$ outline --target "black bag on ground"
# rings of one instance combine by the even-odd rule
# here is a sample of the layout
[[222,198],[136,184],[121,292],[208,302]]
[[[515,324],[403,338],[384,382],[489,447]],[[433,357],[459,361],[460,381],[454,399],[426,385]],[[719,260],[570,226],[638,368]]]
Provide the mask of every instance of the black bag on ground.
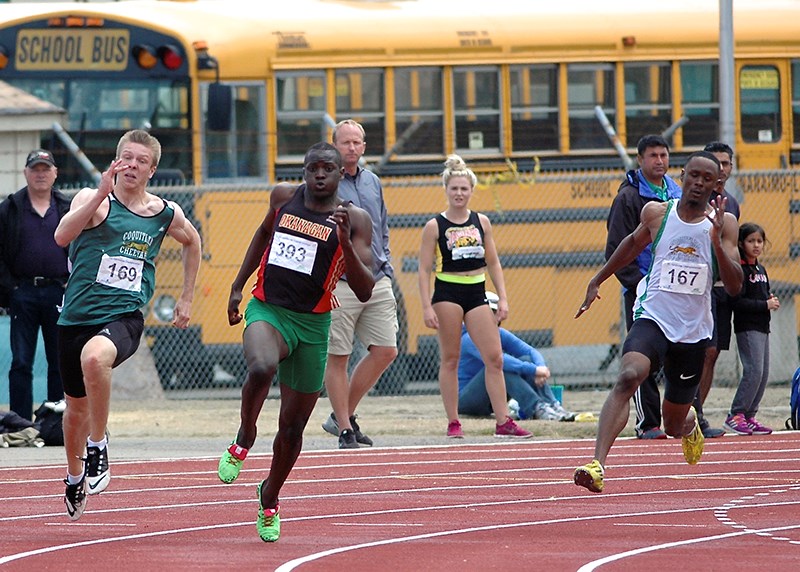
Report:
[[34,413],[34,426],[39,430],[40,438],[44,440],[45,445],[50,446],[64,446],[63,428],[62,424],[63,418],[64,404],[63,400],[58,402],[44,402]]

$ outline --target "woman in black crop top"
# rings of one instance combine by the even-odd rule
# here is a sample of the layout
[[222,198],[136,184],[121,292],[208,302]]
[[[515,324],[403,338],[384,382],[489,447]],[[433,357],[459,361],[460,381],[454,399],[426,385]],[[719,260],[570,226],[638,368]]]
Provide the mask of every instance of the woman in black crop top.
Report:
[[[494,320],[505,320],[508,314],[508,306],[502,270],[494,242],[490,221],[485,215],[471,211],[468,206],[478,179],[459,156],[450,155],[442,176],[448,203],[447,209],[427,222],[424,228],[419,259],[419,287],[425,325],[437,330],[441,359],[439,371],[440,390],[448,420],[447,437],[464,438],[458,415],[458,389],[457,372],[463,323],[478,348],[486,365],[486,387],[496,419],[496,438],[529,438],[532,434],[517,426],[509,416],[505,384],[502,367],[503,357],[498,330]],[[499,298],[497,316],[493,314],[485,298],[485,274],[487,270]],[[433,296],[430,290],[432,270],[436,273]]]

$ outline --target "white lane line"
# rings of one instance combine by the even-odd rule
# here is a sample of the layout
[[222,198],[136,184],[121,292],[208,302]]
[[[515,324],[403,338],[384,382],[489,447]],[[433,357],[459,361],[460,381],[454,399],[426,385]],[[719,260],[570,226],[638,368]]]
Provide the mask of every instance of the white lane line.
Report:
[[[650,526],[662,528],[707,528],[707,525],[703,524],[685,524],[663,523],[652,523],[648,522],[646,526]],[[641,528],[643,525],[640,523],[614,523],[613,526],[622,527],[627,526]]]
[[[589,517],[574,517],[556,520],[515,523],[503,525],[492,525],[451,530],[382,540],[335,548],[297,558],[287,562],[276,568],[274,572],[290,572],[301,565],[330,556],[347,552],[363,549],[441,537],[459,534],[507,529],[548,524],[558,524],[570,522],[584,522],[588,520],[599,520],[615,518],[627,518],[639,516],[647,516],[688,512],[696,512],[697,508],[663,511],[658,511]],[[723,534],[654,546],[640,549],[606,557],[581,567],[577,572],[592,572],[597,566],[629,556],[682,545],[734,537],[753,533],[757,531],[744,531]],[[790,530],[800,528],[800,524],[792,525],[764,530]]]
[[[365,463],[363,458],[403,457],[407,456],[416,458],[396,464],[408,464],[474,461],[475,453],[484,452],[504,453],[513,452],[539,453],[546,458],[575,458],[583,449],[590,450],[593,439],[563,439],[543,441],[527,441],[523,443],[481,443],[475,444],[378,447],[351,452],[335,450],[315,450],[301,453],[300,460],[336,460],[340,463],[305,466],[299,464],[294,470],[377,465],[384,466],[386,462]],[[765,454],[774,455],[779,453],[794,454],[800,451],[793,441],[787,443],[785,438],[768,441],[760,439],[745,444],[759,446],[751,449],[743,447],[742,441],[732,442],[717,441],[713,443],[707,443],[703,461],[714,455],[735,455]],[[674,450],[676,455],[681,455],[680,448],[675,448],[673,443],[653,443],[644,448],[636,438],[617,439],[614,448],[614,459],[630,457],[640,459],[647,456],[664,457],[665,449]],[[164,457],[114,460],[114,465],[124,466],[151,463],[216,462],[220,456],[188,456],[184,457]],[[0,467],[0,474],[9,473],[15,476],[25,471],[64,470],[64,464],[43,465],[18,467],[12,466]],[[273,455],[269,452],[261,453],[251,452],[247,458],[269,460]],[[776,442],[788,449],[763,448],[771,442]],[[431,461],[420,461],[418,457],[434,455],[438,458]],[[445,459],[442,454],[456,457],[466,455],[471,456],[464,459]],[[21,482],[19,478],[9,478],[0,482]],[[571,454],[558,457],[551,453],[561,451]],[[27,479],[23,482],[36,482],[41,479]],[[197,474],[208,474],[208,471],[201,471]],[[785,437],[791,437],[787,431]]]
[[[333,465],[298,466],[293,469],[293,475],[300,476],[306,471],[321,470],[328,470],[336,468],[361,470],[372,467],[387,469],[415,466],[474,464],[478,462],[485,464],[504,463],[504,469],[493,469],[418,473],[408,474],[390,470],[390,474],[359,476],[348,476],[348,481],[406,478],[435,477],[466,475],[483,475],[508,473],[507,465],[513,462],[528,463],[542,461],[560,461],[574,459],[574,455],[561,457],[557,456],[533,457],[496,457],[484,459],[468,459],[433,461],[412,461],[361,463],[353,463]],[[784,470],[766,471],[748,471],[720,474],[716,473],[668,475],[677,478],[698,478],[721,479],[735,475],[787,473],[785,462],[797,459],[773,458],[760,459],[736,459],[737,466],[752,464],[762,465],[780,463]],[[177,478],[216,476],[216,470],[190,472],[185,471],[169,473],[159,472],[122,475],[114,475],[114,480],[127,481],[147,479],[162,481]],[[614,461],[606,466],[606,470],[652,468],[653,462],[627,463],[621,462],[620,456],[615,456]],[[514,472],[535,472],[559,470],[571,472],[574,468],[574,464],[569,465],[553,465],[541,467],[522,467],[514,468]],[[23,484],[52,483],[54,478],[0,480],[0,484],[18,485]],[[307,483],[338,482],[342,479],[338,477],[325,478],[293,479],[289,482],[300,484]],[[662,453],[659,467],[687,467],[681,453],[679,462],[664,462]],[[0,502],[22,499],[45,498],[50,495],[19,496],[0,497]],[[703,466],[729,466],[731,461],[715,461],[703,457]],[[243,468],[240,475],[251,474],[263,474],[265,467]],[[166,489],[136,489],[149,491],[166,490],[181,490],[183,486]],[[213,485],[191,485],[185,488],[220,486],[216,481]],[[614,480],[630,480],[630,477],[621,477]],[[238,482],[225,487],[241,486]],[[636,460],[641,460],[641,455],[635,455]],[[800,484],[800,475],[795,480]]]
[[100,527],[104,528],[111,527],[136,527],[140,524],[132,523],[96,523],[74,522],[65,522],[47,522],[43,524],[46,526],[71,527]]
[[[770,497],[775,498],[792,491],[800,491],[800,487],[791,487],[788,489],[775,489],[743,496],[738,499],[733,499],[720,510],[715,511],[714,515],[721,524],[736,529],[747,529],[752,530],[752,528],[745,523],[734,520],[728,512],[736,510],[741,512],[755,506],[746,502],[758,498],[759,502],[759,507],[765,506],[763,501]],[[758,536],[770,537],[774,540],[787,541],[793,543],[800,543],[791,539],[783,537],[777,537],[768,532],[757,532]],[[774,501],[770,506],[779,506],[785,504],[790,504],[794,501]]]
[[[407,537],[398,537],[356,545],[341,547],[306,556],[284,564],[275,571],[286,572],[303,563],[346,551],[429,538],[480,531],[564,523],[594,521],[634,517],[688,513],[704,510],[714,510],[714,506],[666,510],[570,517],[566,518],[492,525],[443,531]],[[0,565],[24,558],[58,551],[107,543],[210,530],[214,530],[253,525],[252,519],[244,522],[182,528],[91,540],[47,547],[0,557]],[[517,505],[541,502],[551,502],[554,498],[541,498],[451,505],[368,511],[325,515],[311,515],[300,517],[282,519],[283,522],[292,522],[349,518],[391,514],[404,514],[466,508],[477,506],[497,506],[513,504]],[[725,538],[746,534],[751,534],[757,531],[746,530],[708,538]],[[647,493],[625,493],[613,495],[604,495],[604,499],[627,496],[640,496]],[[683,492],[707,492],[707,490],[676,491],[660,491],[660,494],[679,495]],[[800,500],[796,502],[778,503],[767,503],[763,506],[786,505],[800,505]],[[800,524],[786,527],[765,530],[788,530],[800,528]],[[98,512],[117,512],[136,509],[118,509]],[[569,499],[581,498],[586,499],[585,495],[569,497]],[[755,508],[763,505],[754,505],[747,508]],[[291,563],[293,567],[283,568]]]
[[380,523],[344,522],[331,523],[332,526],[356,526],[360,528],[363,527],[376,527],[383,528],[394,527],[405,528],[426,526],[422,523],[389,523],[391,522]]
[[767,533],[778,531],[800,529],[800,523],[786,526],[770,528],[759,530],[747,530],[684,540],[645,547],[608,556],[588,563],[580,567],[577,572],[592,572],[597,568],[603,565],[630,557],[666,549],[702,543],[748,535]]
[[[510,483],[505,481],[499,483],[425,487],[343,492],[336,492],[337,498],[350,497],[358,498],[391,495],[406,495],[420,493],[459,491],[483,491],[493,489],[507,489],[525,487],[536,487],[572,484],[572,480],[566,481],[560,479],[528,481]],[[599,502],[603,499],[657,495],[677,493],[750,491],[775,487],[774,483],[755,486],[747,483],[736,487],[710,487],[699,489],[665,490],[652,490],[589,496],[582,494],[534,499],[516,500],[508,502],[546,502],[554,500],[573,500],[579,498],[588,502]],[[245,499],[237,499],[214,501],[204,501],[92,510],[92,514],[127,512],[152,511],[181,508],[204,507],[248,503],[254,502],[249,497]],[[134,493],[173,492],[179,490],[190,490],[211,488],[226,489],[233,487],[255,487],[257,483],[230,485],[217,484],[204,486],[151,488],[119,491],[107,490],[103,492],[104,497]],[[63,512],[20,515],[0,518],[0,522],[28,520],[63,516]],[[660,475],[648,477],[637,476],[616,478],[616,481],[636,481],[668,479],[687,480],[687,475]],[[330,499],[330,492],[283,496],[283,500],[297,500]],[[754,472],[729,473],[725,476],[731,478],[754,474],[761,477],[769,471],[752,471]],[[37,497],[59,499],[61,494]],[[772,471],[779,474],[785,474],[785,469]],[[714,475],[715,480],[719,480],[719,475]],[[288,484],[298,482],[289,480]],[[416,478],[424,478],[423,474]]]
[[221,529],[239,526],[246,524],[253,525],[252,521],[247,523],[238,523],[230,524],[201,526],[189,528],[136,534],[119,537],[97,539],[47,547],[9,555],[0,557],[0,565],[25,558],[69,549],[129,540],[136,540],[144,538],[149,538],[174,534],[180,532],[185,533],[190,532]]

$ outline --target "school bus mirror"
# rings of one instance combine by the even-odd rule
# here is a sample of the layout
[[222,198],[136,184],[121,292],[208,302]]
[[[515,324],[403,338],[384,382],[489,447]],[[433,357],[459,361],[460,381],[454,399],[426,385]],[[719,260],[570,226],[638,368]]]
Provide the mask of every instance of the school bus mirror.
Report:
[[208,130],[215,131],[229,131],[231,123],[232,93],[231,87],[218,83],[213,83],[208,85],[207,112],[206,118]]

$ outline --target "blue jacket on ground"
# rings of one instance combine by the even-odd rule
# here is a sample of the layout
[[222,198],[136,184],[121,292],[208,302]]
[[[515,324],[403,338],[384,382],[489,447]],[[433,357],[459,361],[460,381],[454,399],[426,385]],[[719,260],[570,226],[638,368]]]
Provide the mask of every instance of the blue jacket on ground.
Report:
[[[541,353],[509,331],[501,327],[499,330],[503,352],[503,371],[517,374],[524,378],[534,379],[537,367],[547,365]],[[485,366],[478,350],[468,334],[466,328],[462,325],[461,352],[458,370],[459,391],[465,387]]]

